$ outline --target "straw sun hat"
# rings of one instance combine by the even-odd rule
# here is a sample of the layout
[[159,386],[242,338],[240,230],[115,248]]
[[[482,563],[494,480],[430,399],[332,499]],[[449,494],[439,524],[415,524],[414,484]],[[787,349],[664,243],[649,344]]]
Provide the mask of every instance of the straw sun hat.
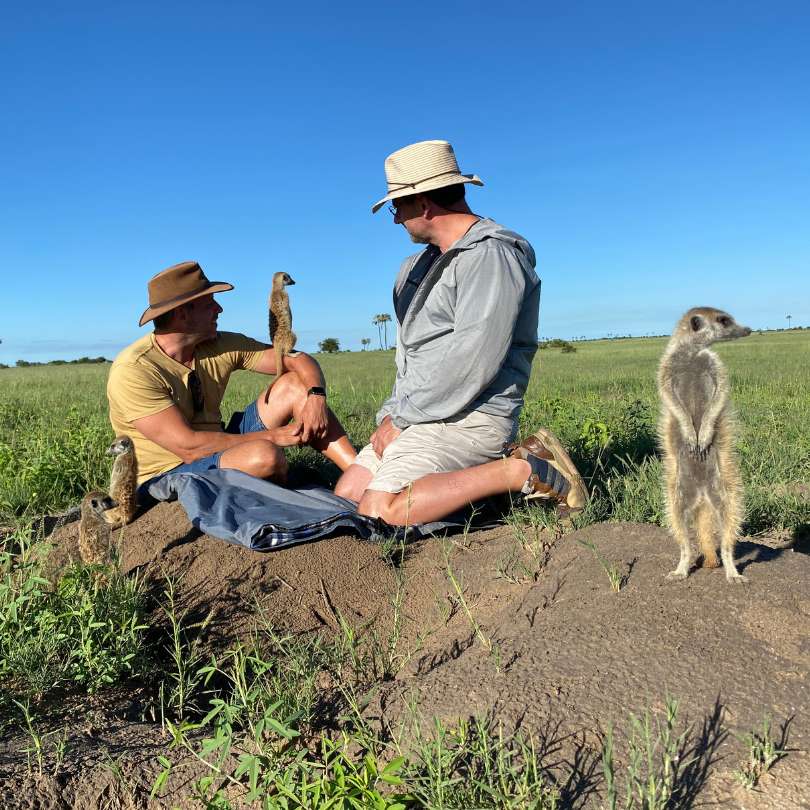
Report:
[[234,289],[231,284],[219,281],[213,282],[208,280],[198,263],[194,262],[184,262],[168,268],[154,276],[148,283],[149,306],[140,318],[139,326],[183,304],[206,295]]
[[385,161],[385,171],[388,187],[388,194],[372,206],[373,214],[387,202],[397,198],[461,183],[470,183],[480,186],[484,185],[480,178],[473,174],[461,174],[452,147],[446,140],[429,140],[407,146],[389,155]]

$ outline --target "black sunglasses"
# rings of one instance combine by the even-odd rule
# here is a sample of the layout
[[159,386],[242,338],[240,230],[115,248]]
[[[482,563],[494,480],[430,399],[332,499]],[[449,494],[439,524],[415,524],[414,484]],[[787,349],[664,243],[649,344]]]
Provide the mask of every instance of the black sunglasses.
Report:
[[195,413],[201,413],[204,409],[204,400],[201,382],[198,377],[195,370],[192,370],[188,377],[188,385],[192,398],[194,410]]

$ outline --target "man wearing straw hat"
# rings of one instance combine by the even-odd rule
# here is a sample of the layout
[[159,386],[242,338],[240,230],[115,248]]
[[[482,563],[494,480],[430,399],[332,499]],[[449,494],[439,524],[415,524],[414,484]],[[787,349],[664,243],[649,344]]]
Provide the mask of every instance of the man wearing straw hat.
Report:
[[135,444],[141,490],[151,479],[169,472],[201,472],[219,467],[236,469],[283,484],[288,466],[282,448],[308,443],[345,470],[357,455],[338,421],[327,407],[324,378],[316,360],[299,351],[283,358],[283,367],[272,387],[242,412],[234,414],[227,428],[223,429],[220,407],[231,372],[244,369],[272,375],[277,372],[273,348],[241,334],[217,331],[217,318],[222,309],[213,294],[234,289],[230,283],[209,281],[197,262],[183,262],[158,273],[148,283],[149,304],[138,325],[154,321],[154,330],[124,349],[112,363],[107,386],[111,422],[116,435],[129,435]]
[[477,175],[460,173],[452,147],[445,141],[433,140],[413,144],[391,154],[384,162],[389,194],[372,206],[373,213],[385,205],[414,242],[427,247],[404,261],[394,287],[394,306],[398,322],[396,359],[397,373],[392,394],[376,415],[377,429],[338,483],[336,493],[359,502],[359,512],[398,525],[432,522],[480,499],[509,491],[557,502],[563,512],[581,508],[588,497],[578,472],[560,442],[548,430],[540,430],[518,445],[512,444],[537,345],[540,286],[533,248],[523,237],[471,212],[465,198],[465,184],[484,185]]

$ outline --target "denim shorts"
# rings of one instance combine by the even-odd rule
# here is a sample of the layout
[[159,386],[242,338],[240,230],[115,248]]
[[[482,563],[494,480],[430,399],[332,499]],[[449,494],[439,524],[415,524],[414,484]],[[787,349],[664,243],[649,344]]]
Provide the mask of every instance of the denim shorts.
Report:
[[[147,494],[146,490],[150,484],[167,475],[178,473],[200,473],[210,470],[219,468],[221,455],[225,451],[221,451],[198,459],[191,462],[181,464],[144,482],[138,489],[139,500]],[[224,431],[231,434],[244,434],[266,430],[258,412],[258,402],[254,401],[243,411],[234,413]]]

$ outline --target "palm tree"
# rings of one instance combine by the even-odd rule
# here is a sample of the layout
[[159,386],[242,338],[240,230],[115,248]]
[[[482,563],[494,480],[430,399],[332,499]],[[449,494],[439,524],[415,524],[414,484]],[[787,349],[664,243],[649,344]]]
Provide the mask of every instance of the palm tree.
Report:
[[391,321],[391,315],[385,313],[378,316],[383,326],[384,332],[384,339],[385,349],[388,349],[387,338],[387,323]]
[[367,346],[371,343],[371,339],[369,338],[364,338],[360,340],[363,348],[362,350],[365,351]]
[[788,314],[786,317],[786,318],[788,322],[788,329],[790,329],[791,322],[792,316]]
[[380,327],[381,325],[380,315],[375,315],[372,321],[373,325],[377,326],[380,349],[382,349],[382,335]]

